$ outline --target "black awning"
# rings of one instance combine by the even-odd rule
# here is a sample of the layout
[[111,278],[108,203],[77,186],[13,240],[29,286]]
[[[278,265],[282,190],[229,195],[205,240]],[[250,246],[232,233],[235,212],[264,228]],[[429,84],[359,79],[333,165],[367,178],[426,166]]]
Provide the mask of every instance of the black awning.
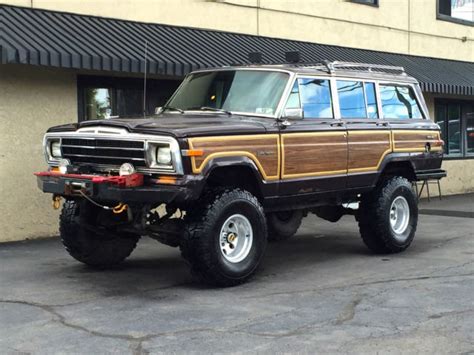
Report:
[[474,63],[365,50],[282,39],[157,24],[144,23],[17,7],[2,5],[0,9],[1,37],[1,63],[15,63],[79,69],[138,73],[145,71],[143,58],[145,39],[148,43],[148,72],[154,74],[161,74],[180,77],[195,69],[227,65],[248,63],[246,55],[250,52],[262,52],[264,63],[283,63],[285,51],[300,51],[303,62],[318,62],[323,60],[344,61],[403,66],[408,73],[419,80],[423,91],[437,93],[468,95],[474,95]]

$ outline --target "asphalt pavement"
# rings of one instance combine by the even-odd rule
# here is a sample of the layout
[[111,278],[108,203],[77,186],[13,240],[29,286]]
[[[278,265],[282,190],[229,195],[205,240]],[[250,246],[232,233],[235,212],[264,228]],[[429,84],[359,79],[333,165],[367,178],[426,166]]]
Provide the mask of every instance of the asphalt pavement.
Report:
[[298,233],[292,240],[269,245],[261,270],[251,282],[234,288],[220,289],[205,287],[193,281],[177,250],[144,237],[130,258],[121,266],[111,270],[97,271],[82,265],[68,256],[57,238],[32,241],[0,244],[0,354],[33,353],[37,354],[68,353],[94,354],[115,353],[135,354],[158,353],[260,352],[377,353],[474,353],[474,220],[467,212],[454,216],[444,211],[469,212],[474,205],[474,194],[422,204],[417,235],[411,247],[403,253],[395,255],[373,255],[362,244],[354,218],[347,215],[336,225],[309,215]]

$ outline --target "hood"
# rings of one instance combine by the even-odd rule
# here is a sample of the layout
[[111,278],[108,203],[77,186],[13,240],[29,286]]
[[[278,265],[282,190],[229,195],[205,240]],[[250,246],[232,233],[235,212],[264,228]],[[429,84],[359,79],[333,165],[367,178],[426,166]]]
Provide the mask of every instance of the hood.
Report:
[[126,128],[129,132],[149,134],[158,134],[174,136],[180,138],[195,136],[216,135],[251,134],[264,133],[274,127],[275,120],[271,118],[253,117],[235,115],[229,116],[220,113],[214,114],[207,114],[164,114],[143,118],[126,118],[85,121],[78,124],[65,125],[54,127],[49,131],[64,130],[74,130],[78,128],[94,126],[104,126]]

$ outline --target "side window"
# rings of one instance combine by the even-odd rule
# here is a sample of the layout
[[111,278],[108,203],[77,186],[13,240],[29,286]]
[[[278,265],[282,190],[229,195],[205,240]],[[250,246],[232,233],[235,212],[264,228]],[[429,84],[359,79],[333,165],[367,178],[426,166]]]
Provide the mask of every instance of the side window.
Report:
[[414,119],[423,118],[412,88],[401,86],[379,84],[380,92],[380,96],[383,113],[383,118],[408,119]]
[[363,118],[367,117],[366,105],[364,95],[364,87],[362,82],[352,81],[345,81],[337,80],[337,87],[341,117],[342,118]]
[[302,79],[298,79],[301,103],[304,113],[304,118],[333,118],[333,112],[331,98],[330,84],[329,80],[326,80],[314,78],[306,78]]

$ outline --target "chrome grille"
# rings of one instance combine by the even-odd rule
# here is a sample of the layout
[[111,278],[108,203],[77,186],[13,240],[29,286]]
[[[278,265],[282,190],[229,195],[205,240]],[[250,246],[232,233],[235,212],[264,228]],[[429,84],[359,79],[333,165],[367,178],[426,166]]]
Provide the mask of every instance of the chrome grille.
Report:
[[82,138],[62,138],[61,144],[62,154],[63,157],[70,160],[72,164],[84,164],[107,165],[113,165],[118,167],[122,164],[127,162],[132,164],[136,167],[146,167],[145,150],[145,146],[143,141],[104,139],[96,138],[92,139]]

